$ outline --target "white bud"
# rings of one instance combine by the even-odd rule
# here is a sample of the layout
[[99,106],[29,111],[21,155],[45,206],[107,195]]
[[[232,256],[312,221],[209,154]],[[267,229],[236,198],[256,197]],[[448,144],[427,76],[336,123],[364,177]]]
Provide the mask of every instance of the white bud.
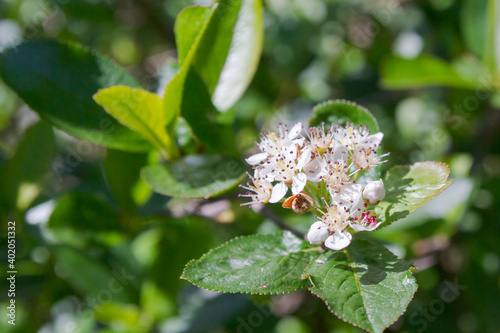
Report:
[[380,202],[385,196],[385,191],[383,182],[381,179],[377,181],[369,181],[367,185],[365,187],[362,194],[363,195],[363,199],[367,201],[371,204],[376,204]]
[[312,244],[319,244],[327,239],[329,235],[329,232],[328,225],[322,222],[319,221],[312,224],[307,235],[307,240]]

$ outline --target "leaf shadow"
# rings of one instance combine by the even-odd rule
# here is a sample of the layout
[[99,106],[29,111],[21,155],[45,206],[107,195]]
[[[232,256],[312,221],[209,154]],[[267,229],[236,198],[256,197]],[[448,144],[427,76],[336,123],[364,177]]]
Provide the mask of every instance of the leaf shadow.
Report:
[[387,277],[388,273],[398,273],[410,270],[411,264],[403,260],[400,260],[393,254],[384,247],[365,240],[354,240],[346,250],[337,252],[333,256],[329,256],[329,260],[346,261],[349,264],[339,263],[333,267],[341,270],[352,271],[359,276],[360,283],[364,285],[372,285],[380,283]]
[[389,222],[395,221],[405,217],[411,212],[408,210],[400,210],[399,208],[409,202],[405,198],[408,186],[412,183],[414,179],[409,177],[405,178],[405,177],[411,170],[410,166],[402,166],[397,169],[397,172],[390,172],[384,181],[386,188],[387,196],[383,199],[384,207],[382,214],[384,215],[384,221]]

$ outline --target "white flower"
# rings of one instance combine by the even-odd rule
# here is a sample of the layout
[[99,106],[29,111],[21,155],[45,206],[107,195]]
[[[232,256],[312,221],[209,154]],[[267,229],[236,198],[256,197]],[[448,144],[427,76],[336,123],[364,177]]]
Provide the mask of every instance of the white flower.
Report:
[[364,210],[365,206],[362,196],[362,189],[361,185],[357,184],[346,184],[340,188],[340,191],[334,195],[332,195],[334,203],[340,207],[343,207],[349,214],[349,218],[360,218]]
[[319,221],[315,222],[311,226],[307,235],[307,240],[312,244],[319,244],[325,241],[328,237],[330,232],[329,231],[328,225],[323,222]]
[[367,185],[365,187],[362,194],[363,195],[363,199],[367,201],[371,204],[376,204],[380,202],[385,196],[385,190],[383,182],[381,178],[380,180],[374,181],[369,181]]
[[247,183],[247,186],[239,185],[243,188],[247,190],[246,194],[239,194],[239,197],[249,197],[252,201],[244,203],[240,205],[247,205],[264,204],[269,202],[271,198],[271,192],[273,188],[272,184],[262,179],[256,178],[249,176],[252,181],[253,185]]
[[313,127],[309,128],[308,133],[309,141],[313,151],[317,151],[321,154],[327,150],[331,146],[333,138],[333,132],[331,128],[325,132],[324,123],[322,123],[322,127]]
[[350,243],[352,239],[352,235],[348,232],[346,231],[342,232],[338,230],[334,232],[334,234],[328,237],[325,242],[325,246],[333,250],[340,250],[346,248]]
[[381,222],[376,223],[376,217],[374,213],[372,212],[364,212],[359,219],[355,217],[353,221],[349,222],[350,225],[354,230],[359,231],[372,231],[376,229],[381,223]]

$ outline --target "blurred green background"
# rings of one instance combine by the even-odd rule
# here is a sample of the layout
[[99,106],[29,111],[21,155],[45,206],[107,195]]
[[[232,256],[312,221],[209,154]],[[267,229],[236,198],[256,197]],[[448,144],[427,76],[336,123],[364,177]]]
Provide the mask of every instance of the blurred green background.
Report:
[[[500,221],[494,210],[500,207],[500,60],[500,26],[491,16],[500,18],[500,3],[484,0],[425,0],[403,1],[381,0],[266,0],[265,5],[265,38],[263,54],[255,77],[243,98],[224,115],[234,130],[236,146],[243,157],[250,153],[261,129],[272,128],[273,124],[307,119],[313,105],[328,99],[349,99],[370,109],[378,120],[384,137],[384,149],[392,154],[385,167],[434,159],[451,165],[452,186],[426,206],[388,228],[369,234],[402,258],[410,259],[420,270],[414,273],[420,286],[405,315],[387,330],[391,332],[500,332]],[[361,331],[331,315],[322,301],[304,291],[275,296],[252,296],[237,294],[218,294],[201,290],[179,279],[185,263],[236,235],[275,231],[275,226],[250,210],[241,208],[237,190],[209,201],[173,199],[155,194],[137,177],[142,166],[155,163],[154,156],[113,151],[71,137],[43,122],[0,80],[0,165],[2,180],[0,195],[2,277],[7,271],[7,220],[17,221],[17,326],[6,324],[8,282],[2,278],[0,332],[269,332],[288,333]],[[3,0],[0,4],[0,50],[39,35],[78,42],[109,56],[128,69],[147,89],[157,90],[176,56],[173,28],[175,17],[184,6],[195,4],[209,5],[211,1],[171,0]],[[275,211],[296,228],[305,231],[311,223],[311,217],[296,217],[280,210]],[[191,138],[187,133],[178,140],[189,150]]]

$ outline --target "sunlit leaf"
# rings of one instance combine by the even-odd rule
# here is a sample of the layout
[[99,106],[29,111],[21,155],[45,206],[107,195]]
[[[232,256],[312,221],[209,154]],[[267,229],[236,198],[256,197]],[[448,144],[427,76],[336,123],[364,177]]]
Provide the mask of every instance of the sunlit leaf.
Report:
[[399,259],[383,247],[364,240],[354,240],[344,251],[326,251],[313,259],[305,272],[313,286],[309,288],[311,292],[321,298],[327,305],[331,312],[343,320],[370,332],[383,332],[385,328],[394,323],[405,311],[417,288],[416,280],[411,273],[411,265]]
[[223,292],[238,292],[256,294],[265,294],[289,292],[308,286],[309,281],[301,279],[302,274],[311,256],[309,252],[301,251],[309,247],[306,243],[289,232],[275,234],[259,235],[240,237],[236,238],[209,252],[197,260],[191,261],[185,268],[182,278],[198,286],[209,290]]
[[389,225],[395,221],[404,217],[429,201],[447,188],[451,184],[452,180],[447,180],[450,170],[445,164],[434,162],[420,162],[412,165],[400,166],[396,166],[387,171],[383,178],[385,189],[387,195],[374,209],[380,220],[383,221],[381,227]]

